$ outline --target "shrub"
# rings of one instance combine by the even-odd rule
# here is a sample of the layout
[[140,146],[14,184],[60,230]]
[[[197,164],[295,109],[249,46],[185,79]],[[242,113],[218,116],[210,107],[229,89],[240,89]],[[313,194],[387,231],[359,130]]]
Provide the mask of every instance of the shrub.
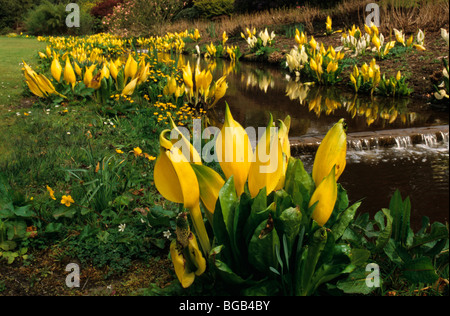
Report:
[[294,0],[282,0],[278,1],[266,0],[234,0],[234,7],[235,11],[240,12],[246,12],[259,11],[276,8],[285,7],[290,7],[296,5],[298,5],[298,1]]
[[68,12],[66,12],[66,4],[61,3],[59,4],[54,4],[50,1],[46,1],[41,4],[30,11],[28,13],[25,19],[25,25],[27,32],[33,35],[65,35],[69,34],[80,35],[92,33],[93,23],[93,17],[88,13],[84,11],[80,8],[80,27],[70,28],[66,26],[66,19]]
[[113,13],[113,10],[115,6],[121,3],[123,3],[123,0],[103,0],[93,7],[90,12],[93,16],[100,19]]
[[194,8],[196,8],[199,13],[201,17],[208,18],[208,19],[216,16],[227,15],[231,15],[234,10],[234,0],[198,0],[194,2]]
[[[0,0],[0,29],[7,28],[5,27],[13,28],[17,27],[17,25],[21,20],[25,14],[31,7],[33,5],[33,1],[29,0]],[[7,34],[6,30],[4,33]]]
[[183,2],[176,0],[127,0],[120,4],[115,6],[111,15],[109,15],[103,19],[103,24],[112,33],[124,36],[138,36],[143,35],[156,34],[161,31],[161,25],[173,19],[180,11],[183,7]]

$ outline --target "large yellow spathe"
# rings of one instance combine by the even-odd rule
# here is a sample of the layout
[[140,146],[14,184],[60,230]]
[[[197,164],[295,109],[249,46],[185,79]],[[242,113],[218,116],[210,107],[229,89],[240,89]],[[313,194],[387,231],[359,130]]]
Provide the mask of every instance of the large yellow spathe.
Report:
[[330,129],[322,141],[316,153],[312,173],[312,177],[317,187],[330,172],[333,167],[335,167],[335,176],[336,182],[344,170],[346,165],[347,138],[346,135],[346,125],[343,118]]
[[255,159],[250,166],[248,178],[248,187],[252,198],[256,197],[261,189],[265,187],[268,196],[277,186],[283,174],[283,149],[277,132],[273,125],[273,119],[271,115],[268,127],[266,129],[263,135],[256,146],[255,154]]
[[183,204],[189,211],[196,232],[203,250],[205,253],[209,253],[210,247],[209,238],[203,220],[202,214],[200,208],[200,197],[199,186],[196,175],[189,162],[178,147],[173,145],[165,136],[171,130],[164,130],[160,135],[160,153],[156,161],[154,169],[154,176],[155,186],[163,197],[172,202]]
[[253,153],[249,137],[243,127],[237,122],[233,118],[229,109],[228,105],[226,105],[225,116],[225,122],[220,132],[217,136],[216,143],[216,152],[221,168],[228,180],[233,174],[237,196],[239,196],[244,192],[244,188],[248,175],[251,164]]
[[317,203],[312,214],[312,218],[321,226],[325,225],[331,215],[335,205],[337,197],[337,185],[335,177],[335,171],[333,166],[330,172],[317,187],[310,199],[309,206],[310,207]]
[[73,89],[76,82],[76,76],[73,68],[70,62],[70,60],[67,56],[66,61],[66,62],[64,70],[64,80],[65,80],[67,84],[71,84]]

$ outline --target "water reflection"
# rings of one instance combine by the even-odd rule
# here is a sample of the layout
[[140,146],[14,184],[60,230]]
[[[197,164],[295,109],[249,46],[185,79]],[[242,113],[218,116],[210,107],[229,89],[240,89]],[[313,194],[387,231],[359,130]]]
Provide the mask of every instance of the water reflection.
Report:
[[[380,148],[369,150],[350,150],[347,155],[347,164],[346,169],[339,181],[348,192],[351,203],[363,199],[360,212],[369,212],[372,216],[382,208],[388,207],[390,199],[397,188],[401,192],[403,197],[409,196],[411,201],[411,224],[416,230],[420,228],[422,217],[427,216],[432,221],[448,222],[449,196],[448,197],[449,183],[449,146],[448,141],[429,145],[423,144],[389,148]],[[308,171],[312,169],[314,155],[305,155],[300,157]]]
[[399,98],[395,99],[383,97],[357,96],[351,92],[345,92],[339,87],[328,87],[298,82],[286,75],[279,66],[255,63],[231,62],[221,59],[209,59],[181,56],[178,62],[180,68],[189,61],[191,65],[194,63],[211,71],[214,78],[219,78],[223,75],[227,75],[228,88],[226,96],[216,105],[215,117],[223,117],[223,113],[225,102],[229,104],[235,118],[245,126],[265,126],[270,112],[277,119],[282,119],[288,115],[292,117],[292,126],[290,136],[297,136],[319,134],[324,134],[339,118],[345,118],[349,126],[349,130],[353,132],[372,130],[448,124],[448,113],[437,113],[425,110],[417,111],[409,110],[417,102],[411,98]]

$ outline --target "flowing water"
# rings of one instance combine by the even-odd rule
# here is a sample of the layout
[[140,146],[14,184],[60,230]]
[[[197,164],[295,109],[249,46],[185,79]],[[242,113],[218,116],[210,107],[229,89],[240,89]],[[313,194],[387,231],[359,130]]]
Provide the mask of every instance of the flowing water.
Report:
[[[347,189],[351,201],[363,200],[361,210],[372,213],[388,207],[390,198],[398,188],[403,198],[410,197],[412,205],[412,222],[417,228],[423,216],[428,216],[431,221],[448,221],[449,209],[449,170],[448,113],[431,110],[410,111],[416,107],[412,98],[399,99],[358,97],[335,88],[327,88],[296,82],[282,71],[280,66],[274,67],[270,65],[249,63],[238,63],[234,65],[222,60],[208,63],[203,60],[190,60],[191,65],[200,64],[203,69],[209,66],[216,80],[226,73],[229,87],[226,96],[217,105],[210,122],[219,124],[223,123],[223,112],[226,101],[229,105],[234,118],[244,126],[262,127],[267,124],[270,112],[275,119],[284,119],[287,114],[292,118],[290,133],[292,140],[300,142],[310,137],[320,139],[339,118],[345,118],[348,125],[349,145],[346,170],[338,181]],[[315,151],[304,152],[300,150],[295,155],[301,158],[307,168],[311,168]],[[428,133],[422,128],[437,127],[438,132]],[[441,127],[446,131],[440,132]]]

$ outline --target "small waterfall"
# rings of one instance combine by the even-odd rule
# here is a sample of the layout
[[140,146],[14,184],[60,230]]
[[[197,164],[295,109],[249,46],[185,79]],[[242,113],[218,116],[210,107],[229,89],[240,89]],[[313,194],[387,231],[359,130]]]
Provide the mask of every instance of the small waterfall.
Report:
[[394,139],[396,144],[396,148],[400,149],[404,149],[409,147],[412,146],[413,143],[411,137],[409,136],[395,136]]
[[[448,126],[435,126],[437,127],[419,128],[414,128],[402,130],[398,130],[374,132],[347,134],[347,149],[352,152],[362,154],[390,148],[399,150],[406,149],[410,149],[419,147],[423,150],[448,150],[449,146],[449,133]],[[317,149],[322,139],[315,136],[301,137],[291,141],[291,149],[294,154],[314,153]]]

